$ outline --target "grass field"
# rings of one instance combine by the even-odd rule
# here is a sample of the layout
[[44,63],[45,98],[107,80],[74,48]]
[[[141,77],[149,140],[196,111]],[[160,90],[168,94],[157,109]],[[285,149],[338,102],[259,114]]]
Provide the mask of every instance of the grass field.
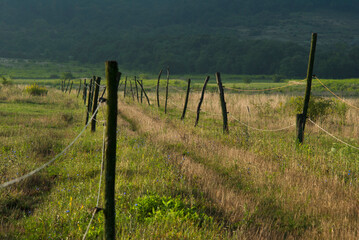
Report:
[[[295,127],[276,132],[256,131],[250,127],[266,130],[277,129],[293,125],[295,121],[297,99],[295,95],[303,93],[305,87],[298,85],[296,90],[284,92],[243,94],[227,89],[226,98],[230,120],[228,136],[222,133],[219,99],[213,78],[205,97],[198,127],[194,127],[195,113],[199,97],[199,91],[191,93],[188,112],[184,121],[179,120],[184,102],[186,82],[180,78],[171,81],[168,110],[168,114],[164,115],[164,79],[161,83],[161,108],[154,107],[156,79],[143,79],[153,106],[132,101],[131,92],[123,99],[123,84],[120,89],[116,183],[116,221],[118,239],[357,239],[359,234],[359,191],[357,150],[338,142],[321,131],[312,124],[307,123],[304,144],[300,146],[295,145]],[[0,239],[82,239],[96,203],[101,170],[102,142],[103,127],[99,121],[97,132],[93,133],[87,130],[69,151],[48,168],[33,177],[4,189],[0,189]],[[12,85],[0,87],[0,144],[0,184],[30,171],[51,159],[72,141],[85,125],[85,107],[74,91],[70,95],[50,87],[47,96],[31,96],[25,93],[23,85]],[[342,140],[358,147],[358,110],[349,107],[338,100],[328,98],[318,99],[318,104],[328,111],[311,112],[311,119]],[[279,87],[287,83],[240,83],[229,80],[224,85],[231,88],[258,88]],[[97,239],[103,235],[103,212],[98,212],[86,238]],[[342,80],[324,80],[334,91]],[[352,106],[359,106],[358,98],[346,99]],[[194,80],[196,91],[201,89],[203,80]],[[101,106],[98,119],[102,120],[106,106]],[[346,81],[345,85],[354,87],[356,80]],[[99,207],[104,202],[101,196]]]

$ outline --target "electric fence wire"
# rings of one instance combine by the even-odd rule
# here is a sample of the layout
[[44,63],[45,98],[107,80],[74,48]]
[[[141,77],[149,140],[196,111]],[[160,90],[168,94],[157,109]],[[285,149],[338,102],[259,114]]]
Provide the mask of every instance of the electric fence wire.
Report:
[[319,83],[325,88],[328,90],[326,91],[328,91],[339,100],[356,109],[359,110],[359,107],[357,107],[344,100],[345,99],[341,98],[331,90],[321,81],[315,76],[314,76]]
[[36,169],[22,176],[7,182],[3,183],[0,185],[0,189],[7,187],[13,184],[17,183],[30,177],[39,172],[50,165],[66,152],[80,137],[84,132],[97,112],[98,112],[100,105],[99,105],[84,128],[82,130],[72,142],[58,154],[53,158],[49,161]]
[[330,133],[326,130],[310,119],[308,118],[309,121],[317,127],[328,135],[335,139],[336,140],[348,146],[349,147],[353,148],[357,150],[359,150],[359,147],[356,147],[346,142],[345,142],[337,137]]
[[[104,161],[105,143],[105,132],[106,128],[105,119],[103,119],[102,122],[104,122],[103,127],[103,136],[102,153],[101,170],[99,183],[98,190],[96,206],[92,214],[92,216],[88,225],[85,233],[82,239],[85,240],[96,213],[97,213],[100,208],[99,207],[100,196],[101,190],[102,180],[104,169]],[[104,114],[103,116],[105,116]]]
[[251,125],[246,124],[238,119],[234,117],[231,116],[231,118],[235,120],[241,124],[253,130],[265,132],[275,132],[282,131],[293,127],[297,124],[292,124],[292,125],[277,129],[262,129],[250,126]]

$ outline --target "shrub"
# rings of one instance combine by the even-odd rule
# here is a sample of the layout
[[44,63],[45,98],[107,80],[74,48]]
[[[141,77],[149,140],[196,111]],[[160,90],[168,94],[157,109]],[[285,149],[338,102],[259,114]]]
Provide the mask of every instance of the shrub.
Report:
[[33,96],[42,96],[47,95],[48,90],[44,87],[39,86],[35,83],[30,86],[26,86],[25,89],[26,92]]
[[249,84],[253,81],[252,80],[251,78],[246,78],[242,81],[245,81],[243,82]]
[[1,76],[0,79],[2,80],[2,84],[5,85],[12,85],[11,77],[7,78],[8,77]]
[[281,82],[284,82],[284,78],[286,78],[282,75],[276,74],[272,76],[272,78],[273,82],[277,83]]
[[[339,102],[332,99],[324,99],[326,98],[312,96],[309,101],[308,116],[310,118],[314,121],[320,118],[324,118],[331,114],[337,115],[344,118],[347,112],[348,108],[344,103]],[[289,101],[289,105],[293,110],[294,108],[296,113],[302,113],[304,101],[304,97],[292,97]]]

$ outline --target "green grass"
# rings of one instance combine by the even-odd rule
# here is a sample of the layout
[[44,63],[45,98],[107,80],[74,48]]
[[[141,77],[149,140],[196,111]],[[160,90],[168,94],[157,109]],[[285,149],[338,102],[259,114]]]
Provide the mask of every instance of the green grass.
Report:
[[[127,239],[172,238],[185,238],[198,239],[209,238],[223,239],[228,235],[216,213],[216,207],[201,194],[196,187],[188,184],[187,180],[171,163],[170,157],[147,143],[144,137],[131,135],[131,130],[119,125],[118,136],[116,182],[116,222],[118,238]],[[90,220],[93,209],[96,204],[97,193],[100,174],[102,137],[103,126],[99,126],[96,133],[86,132],[68,152],[47,169],[22,182],[0,190],[0,220],[1,224],[0,239],[81,239]],[[1,104],[0,117],[3,124],[0,130],[0,142],[1,176],[0,181],[4,182],[28,172],[41,165],[63,149],[76,135],[83,126],[84,113],[85,108],[75,94],[69,95],[50,89],[48,96],[36,97],[23,96],[16,85],[10,89],[19,95],[4,99]],[[90,229],[87,239],[97,239],[103,236],[103,228],[104,220],[103,213],[99,211]],[[97,119],[103,119],[102,108]],[[99,206],[103,207],[103,197],[101,197]],[[21,103],[16,102],[22,99]]]

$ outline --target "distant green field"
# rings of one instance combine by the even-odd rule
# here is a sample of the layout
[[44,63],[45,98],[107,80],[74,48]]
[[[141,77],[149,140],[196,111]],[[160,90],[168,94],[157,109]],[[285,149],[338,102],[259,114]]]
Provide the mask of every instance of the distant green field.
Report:
[[[81,78],[90,78],[95,75],[104,78],[104,66],[100,64],[94,65],[87,64],[87,65],[74,62],[64,63],[42,62],[38,62],[30,60],[10,60],[0,62],[0,82],[2,77],[15,84],[22,84],[26,85],[35,83],[60,89],[61,85],[61,75],[69,71],[73,76],[73,89],[78,89]],[[305,91],[305,82],[299,82],[304,79],[282,79],[281,82],[273,82],[274,75],[244,75],[222,74],[221,77],[225,87],[229,91],[236,92],[239,88],[241,93],[252,93],[245,90],[261,90],[265,93],[297,93]],[[187,86],[187,80],[191,78],[193,90],[201,90],[204,81],[207,75],[211,77],[208,86],[208,91],[216,91],[217,88],[214,73],[209,74],[179,75],[170,75],[170,86],[179,89],[185,90]],[[322,79],[322,81],[327,87],[340,96],[357,96],[359,88],[359,79]],[[144,81],[145,88],[149,90],[155,88],[157,84],[158,72],[147,73],[143,73],[139,71],[132,71],[122,70],[120,66],[120,71],[122,71],[122,80],[126,79],[133,80],[135,75],[139,79]],[[313,79],[313,85],[312,89],[313,93],[322,95],[331,94],[315,79]],[[161,79],[160,89],[163,90],[166,84],[166,70],[164,69]],[[266,89],[270,89],[270,91],[264,91]],[[283,86],[290,85],[287,87]]]

